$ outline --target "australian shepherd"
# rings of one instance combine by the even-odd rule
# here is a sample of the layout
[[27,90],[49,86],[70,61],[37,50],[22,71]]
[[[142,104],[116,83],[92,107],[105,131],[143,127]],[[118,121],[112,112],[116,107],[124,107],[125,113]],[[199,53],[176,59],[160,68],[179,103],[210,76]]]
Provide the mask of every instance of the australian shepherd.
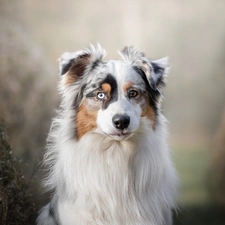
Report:
[[175,206],[174,197],[176,190],[176,173],[172,163],[167,141],[167,135],[166,120],[161,112],[160,105],[162,97],[162,88],[165,83],[165,76],[167,72],[167,58],[153,61],[148,58],[140,51],[132,47],[126,47],[119,53],[123,60],[103,60],[105,52],[100,45],[94,46],[90,44],[89,48],[73,53],[64,53],[60,59],[60,75],[59,89],[62,101],[56,116],[53,121],[48,138],[47,150],[44,161],[48,169],[48,175],[45,181],[46,188],[51,192],[51,201],[42,209],[37,221],[37,225],[168,225],[172,223],[171,209]]

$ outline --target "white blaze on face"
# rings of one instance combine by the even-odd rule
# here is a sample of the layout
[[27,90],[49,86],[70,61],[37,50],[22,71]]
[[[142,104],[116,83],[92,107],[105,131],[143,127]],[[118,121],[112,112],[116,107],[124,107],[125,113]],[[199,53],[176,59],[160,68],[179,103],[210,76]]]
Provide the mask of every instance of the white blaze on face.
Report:
[[140,120],[141,113],[142,111],[140,106],[138,105],[132,105],[129,101],[122,97],[115,102],[111,104],[110,104],[108,108],[104,110],[100,109],[98,113],[97,119],[97,123],[102,132],[107,135],[116,135],[120,134],[121,131],[120,131],[114,126],[113,121],[113,117],[118,114],[121,115],[125,115],[129,117],[130,118],[130,122],[128,127],[122,132],[125,134],[129,134],[134,132],[138,129]]
[[[114,77],[117,83],[117,91],[116,95],[112,101],[106,109],[99,109],[97,117],[97,124],[101,132],[107,135],[116,137],[117,136],[124,137],[133,133],[139,128],[140,120],[143,113],[143,106],[147,104],[146,99],[143,95],[143,85],[144,87],[143,80],[136,73],[131,66],[125,63],[116,61],[109,61],[108,64],[109,69],[109,73]],[[121,130],[122,129],[117,129],[113,121],[114,115],[119,115],[129,117],[129,125],[125,129]],[[129,97],[129,93],[133,90],[137,91],[138,96],[133,98]]]

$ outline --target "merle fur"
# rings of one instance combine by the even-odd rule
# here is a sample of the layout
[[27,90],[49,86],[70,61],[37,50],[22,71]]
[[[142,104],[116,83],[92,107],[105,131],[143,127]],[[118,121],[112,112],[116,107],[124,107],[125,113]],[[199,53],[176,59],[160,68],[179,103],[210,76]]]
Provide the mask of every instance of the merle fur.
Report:
[[143,70],[140,68],[136,66],[133,66],[133,68],[137,73],[138,74],[140,75],[143,80],[145,84],[148,96],[149,103],[152,107],[155,114],[157,115],[158,113],[159,108],[158,107],[158,101],[161,94],[159,90],[157,89],[153,89],[150,84]]
[[156,78],[158,79],[154,80],[152,78],[152,85],[154,89],[158,89],[156,88],[160,86],[161,87],[165,86],[164,78],[163,77],[165,72],[165,68],[159,66],[157,63],[151,62],[151,63],[153,70],[154,73],[158,75],[157,76]]
[[111,103],[117,101],[118,97],[118,88],[117,83],[114,77],[110,74],[108,74],[105,79],[101,82],[100,86],[105,83],[108,83],[111,87],[111,99],[107,101],[103,101],[103,108],[106,109],[109,105]]

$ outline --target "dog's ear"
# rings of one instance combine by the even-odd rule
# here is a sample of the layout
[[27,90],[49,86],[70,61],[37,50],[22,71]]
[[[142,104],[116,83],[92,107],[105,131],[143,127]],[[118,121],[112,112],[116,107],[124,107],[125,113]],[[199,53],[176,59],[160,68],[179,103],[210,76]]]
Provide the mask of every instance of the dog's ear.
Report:
[[162,86],[163,87],[165,83],[165,76],[167,73],[168,69],[168,62],[167,58],[163,58],[158,60],[153,61],[147,58],[144,53],[132,47],[126,47],[120,52],[119,53],[126,62],[128,62],[133,66],[137,68],[142,71],[145,75],[152,89],[160,92]]
[[61,75],[63,75],[63,84],[70,84],[75,82],[80,78],[82,77],[85,72],[86,71],[94,68],[103,58],[105,54],[105,50],[98,44],[97,46],[90,45],[89,48],[73,53],[69,53],[67,52],[63,54],[59,60],[60,74]]
[[150,78],[152,86],[154,90],[158,89],[160,90],[165,84],[165,78],[167,74],[169,69],[168,64],[168,59],[169,58],[165,57],[158,60],[150,61],[152,68],[152,73]]

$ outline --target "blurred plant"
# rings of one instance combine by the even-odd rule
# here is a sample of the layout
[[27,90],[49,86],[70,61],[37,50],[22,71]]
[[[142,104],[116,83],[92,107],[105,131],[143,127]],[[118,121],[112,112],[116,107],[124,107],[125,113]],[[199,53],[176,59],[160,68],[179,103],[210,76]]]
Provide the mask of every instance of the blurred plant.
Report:
[[15,225],[13,224],[20,225],[33,224],[36,216],[36,208],[34,204],[31,200],[31,196],[29,193],[28,186],[23,177],[20,171],[18,159],[14,157],[5,132],[0,122],[0,159],[1,157],[0,166],[0,224],[3,225]]
[[[33,169],[33,165],[38,163],[41,159],[43,152],[46,137],[57,100],[56,87],[57,78],[56,73],[46,59],[44,52],[32,39],[24,23],[21,18],[21,8],[24,3],[13,0],[12,1],[0,0],[0,19],[1,23],[0,30],[0,120],[4,118],[9,136],[9,142],[12,147],[14,154],[21,159],[21,169],[24,175],[25,180],[29,180],[32,175]],[[32,192],[36,194],[38,202],[40,198],[37,193],[39,192],[39,185],[32,182]],[[36,183],[40,184],[39,174],[35,176]]]
[[213,199],[215,203],[219,208],[225,219],[225,111],[224,109],[223,117],[221,121],[221,123],[215,138],[215,145],[214,150],[212,156],[212,166],[211,177],[213,182],[212,183],[212,193]]
[[[1,92],[0,99],[0,118],[4,118],[5,122],[6,122],[11,144],[16,155],[22,156],[25,161],[31,158],[39,158],[40,159],[45,141],[46,135],[49,128],[54,107],[56,104],[56,80],[55,71],[52,70],[39,47],[32,41],[22,22],[14,16],[19,12],[18,7],[13,6],[13,10],[6,13],[10,5],[15,3],[15,0],[11,3],[1,5],[3,1],[1,0],[0,19],[1,20],[0,33],[0,88]],[[4,6],[7,10],[1,15],[1,11],[4,11]]]

